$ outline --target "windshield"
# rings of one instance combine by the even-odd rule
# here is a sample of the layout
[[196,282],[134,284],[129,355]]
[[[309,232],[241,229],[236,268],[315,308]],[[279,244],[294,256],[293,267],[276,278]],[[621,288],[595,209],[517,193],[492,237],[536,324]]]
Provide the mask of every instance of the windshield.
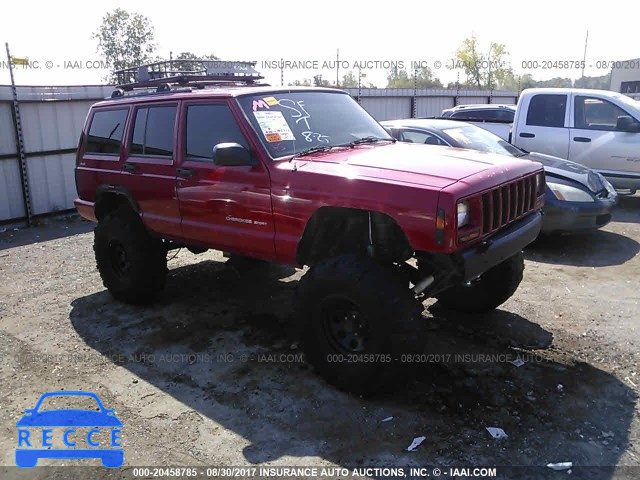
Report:
[[473,126],[465,126],[443,129],[443,132],[452,138],[458,144],[454,146],[465,148],[486,152],[517,157],[524,155],[525,152],[512,145],[499,137],[479,127]]
[[631,115],[636,117],[635,119],[640,121],[640,102],[629,97],[625,95],[615,95],[614,97],[623,104],[631,109]]
[[312,147],[327,147],[344,145],[365,138],[376,138],[393,141],[392,137],[362,108],[347,94],[339,92],[302,91],[296,92],[284,91],[279,93],[243,96],[238,98],[239,104],[271,156],[275,158],[297,154]]

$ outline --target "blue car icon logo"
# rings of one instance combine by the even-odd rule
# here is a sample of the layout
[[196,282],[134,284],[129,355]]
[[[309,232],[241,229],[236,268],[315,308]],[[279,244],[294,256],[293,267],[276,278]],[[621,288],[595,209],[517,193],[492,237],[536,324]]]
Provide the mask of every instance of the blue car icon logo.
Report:
[[[16,465],[20,467],[35,467],[39,458],[60,459],[77,459],[100,458],[104,467],[117,468],[124,464],[124,452],[120,443],[122,423],[115,415],[114,410],[105,408],[96,393],[80,391],[56,391],[43,394],[33,409],[25,409],[25,415],[15,424],[18,429],[18,446],[15,458]],[[98,411],[78,409],[62,409],[39,411],[44,400],[50,397],[92,397],[99,407]],[[67,448],[53,448],[53,429],[62,430],[57,427],[63,427],[61,440]],[[76,429],[90,427],[86,434],[79,433]],[[87,448],[76,448],[77,443],[86,443]],[[105,442],[105,429],[108,436]]]

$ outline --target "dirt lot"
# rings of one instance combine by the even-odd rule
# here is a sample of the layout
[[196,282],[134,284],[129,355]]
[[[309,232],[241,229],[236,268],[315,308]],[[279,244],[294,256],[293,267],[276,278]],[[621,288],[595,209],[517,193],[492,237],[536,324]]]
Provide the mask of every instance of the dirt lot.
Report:
[[[470,317],[448,314],[430,301],[424,302],[429,335],[419,379],[402,390],[368,399],[347,395],[325,384],[304,363],[293,339],[293,296],[301,271],[275,265],[250,272],[228,265],[217,251],[196,256],[182,249],[171,261],[166,292],[158,304],[143,309],[116,303],[103,288],[94,265],[91,224],[73,218],[52,220],[40,227],[0,233],[0,373],[1,465],[13,465],[17,435],[14,422],[47,390],[87,390],[96,392],[108,408],[114,408],[124,425],[125,466],[146,465],[335,465],[339,466],[422,465],[543,465],[570,460],[576,466],[640,465],[639,357],[640,337],[638,278],[640,267],[640,197],[624,198],[612,224],[595,234],[539,241],[528,249],[524,281],[515,296],[492,315]],[[638,469],[599,469],[572,478],[639,478]],[[495,441],[484,428],[490,426],[504,428],[509,438]],[[424,435],[427,439],[413,452],[405,451],[414,437]],[[520,368],[508,363],[519,355],[528,362]],[[538,478],[538,474],[524,469],[518,478]],[[7,469],[3,474],[18,477],[17,470]],[[38,468],[22,475],[32,479]],[[567,472],[550,472],[557,479]],[[42,459],[42,465],[59,463]],[[83,462],[99,466],[96,459]]]

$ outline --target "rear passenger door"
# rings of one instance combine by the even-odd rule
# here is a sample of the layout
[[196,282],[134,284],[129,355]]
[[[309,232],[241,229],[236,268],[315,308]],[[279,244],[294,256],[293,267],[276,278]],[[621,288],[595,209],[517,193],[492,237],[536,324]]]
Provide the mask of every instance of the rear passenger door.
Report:
[[567,159],[569,154],[569,136],[568,119],[569,114],[568,107],[568,94],[537,94],[530,97],[528,106],[523,105],[526,109],[526,118],[520,118],[519,123],[515,128],[516,137],[511,140],[515,145],[528,151],[542,153]]
[[143,221],[148,229],[166,236],[176,238],[180,236],[180,217],[176,191],[176,171],[175,160],[176,138],[175,132],[178,106],[178,102],[154,103],[147,104],[136,104],[132,116],[131,126],[126,146],[126,154],[122,167],[122,183],[133,195],[141,210]]
[[[274,227],[272,215],[270,177],[267,168],[256,158],[252,147],[229,105],[223,101],[208,101],[184,102],[181,113],[182,128],[177,187],[182,219],[182,236],[192,242],[212,248],[270,259],[274,257]],[[215,165],[213,161],[213,149],[218,143],[237,143],[248,149],[256,161],[254,165],[228,166]]]

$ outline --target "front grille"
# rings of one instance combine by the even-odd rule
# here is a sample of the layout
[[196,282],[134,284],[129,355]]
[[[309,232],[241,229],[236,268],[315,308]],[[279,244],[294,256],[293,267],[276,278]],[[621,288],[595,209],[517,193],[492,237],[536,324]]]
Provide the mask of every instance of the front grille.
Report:
[[497,187],[482,194],[481,199],[483,219],[482,226],[482,234],[490,233],[526,215],[535,209],[536,199],[537,195],[536,188],[536,175],[532,175],[522,179]]

